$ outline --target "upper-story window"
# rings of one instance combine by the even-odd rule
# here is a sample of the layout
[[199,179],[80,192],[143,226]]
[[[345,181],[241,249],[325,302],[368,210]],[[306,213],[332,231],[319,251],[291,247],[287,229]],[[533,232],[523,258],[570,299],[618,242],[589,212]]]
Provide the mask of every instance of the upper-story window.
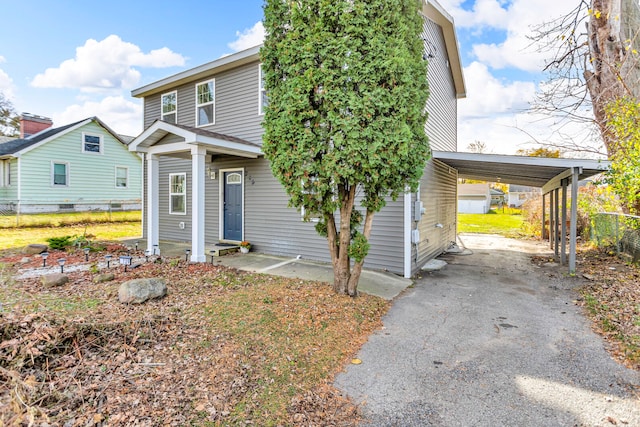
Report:
[[209,125],[215,123],[215,80],[213,79],[208,81],[196,84],[196,126],[202,126]]
[[268,99],[265,87],[265,82],[263,73],[262,68],[262,64],[260,64],[259,69],[259,113],[260,115],[264,114],[264,110],[268,103]]
[[161,96],[161,120],[171,123],[177,123],[177,91],[166,93]]
[[82,151],[88,153],[102,153],[102,136],[94,134],[82,133]]

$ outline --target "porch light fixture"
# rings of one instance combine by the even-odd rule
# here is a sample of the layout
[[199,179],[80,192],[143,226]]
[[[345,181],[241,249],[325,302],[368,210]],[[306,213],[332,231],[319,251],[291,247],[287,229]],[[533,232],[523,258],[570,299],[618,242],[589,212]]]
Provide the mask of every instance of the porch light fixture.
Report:
[[62,273],[64,273],[64,267],[66,260],[65,258],[61,258],[57,261],[60,266],[61,272]]
[[86,247],[83,249],[85,256],[85,262],[88,262],[88,258],[90,250],[90,247]]
[[211,180],[215,180],[217,176],[217,169],[211,168],[207,168],[207,173],[208,175]]
[[190,254],[191,250],[189,249],[185,249],[185,261],[188,262],[188,258]]
[[105,259],[107,264],[107,268],[111,267],[110,266],[110,264],[112,257],[112,255],[111,254],[107,254],[106,256],[105,254]]
[[49,255],[49,253],[45,251],[40,254],[42,258],[43,262],[43,267],[46,267],[46,260]]
[[130,266],[131,266],[132,261],[132,257],[129,255],[122,255],[124,256],[120,256],[119,259],[121,265],[124,265],[124,271],[127,272],[127,267]]

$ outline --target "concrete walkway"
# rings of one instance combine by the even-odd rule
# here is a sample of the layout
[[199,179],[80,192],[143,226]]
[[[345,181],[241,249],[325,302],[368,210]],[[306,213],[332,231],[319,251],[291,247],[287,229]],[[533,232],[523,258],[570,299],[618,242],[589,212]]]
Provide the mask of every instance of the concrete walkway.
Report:
[[[237,253],[213,258],[213,263],[234,268],[239,270],[269,274],[286,277],[333,283],[333,270],[331,264],[289,257],[282,257],[251,252],[247,254]],[[364,269],[362,273],[358,287],[359,291],[386,299],[391,300],[401,293],[406,288],[413,284],[413,281],[390,273]],[[190,244],[174,242],[161,241],[159,245],[162,256],[173,257],[184,257],[186,249],[190,248]],[[138,248],[146,248],[146,241],[142,239],[127,239],[122,242],[132,247],[138,242]],[[207,261],[211,260],[211,256],[207,256]]]
[[549,264],[539,268],[530,261],[530,254],[549,254],[547,246],[543,243],[514,240],[495,236],[463,235],[461,240],[470,251],[444,257],[449,265],[439,272],[427,273],[397,299],[384,319],[384,329],[372,335],[357,356],[363,364],[350,366],[335,379],[335,385],[360,405],[366,417],[365,426],[640,426],[640,404],[630,388],[640,386],[640,374],[613,361],[606,351],[602,338],[591,331],[590,324],[574,301],[579,296],[573,289],[581,283],[580,277],[567,277],[566,268]]

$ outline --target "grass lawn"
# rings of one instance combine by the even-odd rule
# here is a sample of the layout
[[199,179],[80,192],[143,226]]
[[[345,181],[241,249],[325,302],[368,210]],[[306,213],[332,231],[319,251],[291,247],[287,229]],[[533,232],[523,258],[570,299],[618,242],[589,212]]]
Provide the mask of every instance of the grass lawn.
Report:
[[508,208],[497,210],[492,210],[487,214],[458,214],[458,233],[466,233],[496,234],[508,237],[520,237],[524,236],[523,224],[524,220],[519,209]]
[[140,211],[126,212],[78,212],[58,214],[48,214],[20,215],[21,227],[16,227],[16,216],[0,216],[0,250],[23,247],[29,244],[38,243],[47,244],[46,239],[51,237],[72,236],[81,236],[88,235],[90,240],[115,240],[123,238],[140,236],[142,232]]

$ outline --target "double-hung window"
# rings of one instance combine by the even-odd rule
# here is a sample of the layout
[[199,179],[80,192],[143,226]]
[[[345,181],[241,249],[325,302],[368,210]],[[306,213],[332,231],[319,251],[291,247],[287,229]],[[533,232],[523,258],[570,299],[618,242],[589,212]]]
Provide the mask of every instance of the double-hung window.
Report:
[[65,162],[52,162],[52,168],[51,172],[52,180],[52,186],[69,186],[69,164]]
[[102,153],[102,136],[93,134],[83,133],[82,136],[82,151],[86,153]]
[[116,188],[127,188],[128,186],[128,169],[129,168],[125,167],[116,166],[115,169],[115,184]]
[[268,99],[265,87],[265,82],[262,68],[262,64],[260,64],[259,69],[259,114],[262,115],[264,114],[265,107],[268,106]]
[[7,187],[11,185],[11,159],[5,160],[0,160],[0,187]]
[[171,123],[177,123],[177,90],[172,92],[166,93],[161,95],[161,120]]
[[179,173],[177,174],[170,174],[169,178],[170,196],[170,214],[186,214],[186,173]]
[[196,126],[202,126],[214,124],[215,120],[215,79],[214,79],[196,84]]

